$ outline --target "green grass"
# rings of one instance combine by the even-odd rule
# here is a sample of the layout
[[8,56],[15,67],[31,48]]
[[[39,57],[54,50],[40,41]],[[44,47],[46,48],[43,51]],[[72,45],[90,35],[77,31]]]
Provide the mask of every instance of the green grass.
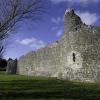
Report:
[[1,73],[0,76],[0,100],[38,100],[36,99],[41,100],[100,100],[100,84],[84,83],[77,82],[73,82],[61,80],[59,80],[55,78],[37,77],[28,76],[14,75],[9,75]]

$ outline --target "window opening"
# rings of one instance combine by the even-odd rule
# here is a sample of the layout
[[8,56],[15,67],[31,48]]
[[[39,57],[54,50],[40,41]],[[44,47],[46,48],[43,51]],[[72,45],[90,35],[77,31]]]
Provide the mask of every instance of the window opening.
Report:
[[75,53],[73,53],[73,62],[75,62],[76,56],[75,58]]

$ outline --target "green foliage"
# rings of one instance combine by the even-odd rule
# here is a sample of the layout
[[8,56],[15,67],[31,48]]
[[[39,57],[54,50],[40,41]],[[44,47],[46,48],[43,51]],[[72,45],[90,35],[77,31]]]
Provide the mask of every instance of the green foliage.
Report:
[[[73,82],[61,80],[59,80],[55,78],[38,77],[26,76],[14,75],[10,75],[2,74],[1,72],[0,77],[0,100],[38,100],[36,99],[41,100],[100,100],[100,84],[87,83]],[[35,99],[32,99],[33,98]],[[62,98],[64,99],[61,99]]]

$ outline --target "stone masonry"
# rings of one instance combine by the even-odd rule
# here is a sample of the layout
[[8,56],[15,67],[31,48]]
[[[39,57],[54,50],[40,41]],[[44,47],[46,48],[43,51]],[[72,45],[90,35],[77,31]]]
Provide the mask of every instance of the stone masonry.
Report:
[[6,73],[11,74],[16,74],[17,66],[17,59],[13,60],[14,59],[9,58],[7,62],[7,64]]
[[29,53],[21,57],[20,58],[18,62],[17,73],[23,75],[42,76],[52,77],[56,77],[62,79],[73,80],[75,81],[100,82],[100,27],[90,26],[85,24],[81,21],[80,17],[75,14],[74,9],[73,11],[72,9],[65,13],[64,18],[64,24],[65,30],[64,34],[59,41],[54,43],[47,47],[40,49],[36,51],[29,52]]

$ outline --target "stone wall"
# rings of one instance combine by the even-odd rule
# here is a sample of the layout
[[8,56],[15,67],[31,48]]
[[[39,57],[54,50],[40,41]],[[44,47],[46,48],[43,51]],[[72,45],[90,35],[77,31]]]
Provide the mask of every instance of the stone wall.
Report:
[[65,19],[64,23],[65,27],[65,33],[58,42],[56,42],[47,47],[41,49],[37,51],[28,53],[28,54],[19,58],[17,72],[19,74],[25,75],[42,76],[54,77],[66,79],[71,80],[81,81],[98,82],[100,81],[100,27],[95,27],[86,25],[81,21],[80,17],[75,14],[73,10],[71,10],[66,13],[65,14]]
[[17,59],[13,60],[14,59],[9,58],[7,62],[7,64],[6,73],[11,74],[16,74],[17,68]]
[[46,48],[41,49],[36,52],[31,52],[24,56],[19,59],[18,66],[21,66],[19,67],[18,68],[18,73],[20,74],[35,75],[40,76],[38,75],[46,76],[50,76],[54,77],[52,76],[57,76],[56,74],[58,73],[55,73],[59,71],[57,71],[59,66],[61,65],[60,62],[60,58],[59,60],[60,56],[60,46],[59,48],[58,43],[54,43],[54,44]]

